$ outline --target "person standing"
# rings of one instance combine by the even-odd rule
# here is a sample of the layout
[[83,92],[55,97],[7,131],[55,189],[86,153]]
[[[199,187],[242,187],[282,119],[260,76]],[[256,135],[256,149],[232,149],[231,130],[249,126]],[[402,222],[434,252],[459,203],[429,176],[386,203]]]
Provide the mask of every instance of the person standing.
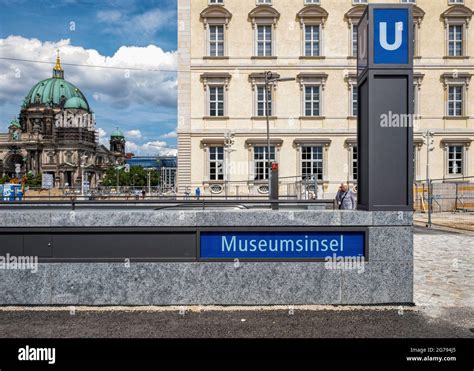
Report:
[[356,207],[356,202],[354,193],[349,189],[347,185],[343,183],[340,187],[338,192],[336,196],[336,201],[339,209],[342,210],[354,210]]

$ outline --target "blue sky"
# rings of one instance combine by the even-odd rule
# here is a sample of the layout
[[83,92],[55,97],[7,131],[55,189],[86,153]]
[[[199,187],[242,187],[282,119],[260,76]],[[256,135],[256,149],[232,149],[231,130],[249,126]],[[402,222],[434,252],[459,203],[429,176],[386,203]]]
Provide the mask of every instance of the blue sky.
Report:
[[[12,117],[18,115],[22,100],[35,82],[50,77],[56,49],[60,49],[66,79],[80,88],[86,96],[96,115],[97,125],[103,135],[108,135],[117,127],[129,134],[130,150],[137,153],[158,154],[168,154],[175,148],[176,112],[176,73],[155,71],[161,69],[176,70],[176,0],[107,0],[103,1],[81,0],[42,0],[38,1],[18,0],[0,0],[0,57],[36,60],[44,63],[32,63],[0,59],[0,129],[4,132]],[[112,67],[122,67],[129,70],[116,70],[101,68],[67,66],[67,63]]]

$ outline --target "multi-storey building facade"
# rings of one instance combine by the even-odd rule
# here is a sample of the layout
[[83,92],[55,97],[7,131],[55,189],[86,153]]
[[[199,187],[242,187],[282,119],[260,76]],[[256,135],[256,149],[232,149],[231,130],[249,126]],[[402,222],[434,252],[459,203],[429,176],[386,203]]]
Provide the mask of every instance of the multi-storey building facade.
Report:
[[[179,0],[178,185],[180,189],[200,187],[206,192],[218,194],[222,192],[259,195],[268,191],[266,124],[267,109],[270,117],[271,146],[269,158],[278,162],[283,194],[294,183],[317,180],[326,197],[332,197],[341,181],[355,184],[357,177],[357,101],[356,76],[357,24],[368,1],[341,0]],[[471,28],[474,0],[386,0],[387,3],[412,3],[414,7],[415,49],[415,180],[426,179],[427,148],[422,135],[428,130],[433,133],[434,149],[430,154],[430,177],[449,180],[474,176],[474,162],[469,147],[474,137],[474,97],[470,84],[474,68],[474,37]],[[274,75],[295,80],[275,83],[269,96],[265,94],[264,71],[271,71]]]

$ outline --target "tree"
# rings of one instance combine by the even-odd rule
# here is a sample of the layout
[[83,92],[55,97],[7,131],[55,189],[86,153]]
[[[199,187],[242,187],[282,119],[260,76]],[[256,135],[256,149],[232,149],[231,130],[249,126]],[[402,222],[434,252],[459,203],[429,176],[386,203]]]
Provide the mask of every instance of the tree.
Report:
[[[146,187],[148,184],[148,173],[149,171],[140,166],[138,167],[131,167],[128,174],[124,169],[118,170],[119,180],[119,184],[117,184],[117,172],[116,168],[112,167],[107,170],[103,179],[102,184],[103,186],[112,187],[123,186],[142,187]],[[150,170],[150,186],[158,186],[160,183],[160,172],[156,170]]]

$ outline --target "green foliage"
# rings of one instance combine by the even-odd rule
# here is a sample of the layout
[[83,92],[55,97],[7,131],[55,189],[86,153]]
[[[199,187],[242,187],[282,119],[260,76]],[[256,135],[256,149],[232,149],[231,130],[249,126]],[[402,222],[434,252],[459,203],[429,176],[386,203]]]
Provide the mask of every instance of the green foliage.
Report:
[[11,178],[7,175],[6,175],[0,178],[0,184],[8,184],[10,182]]
[[34,175],[32,173],[28,173],[26,177],[26,186],[33,187],[41,187],[42,183],[42,174],[38,174]]
[[[146,187],[148,184],[148,170],[146,170],[142,167],[131,167],[129,173],[126,173],[124,169],[118,171],[119,175],[119,186],[125,186]],[[117,170],[112,167],[107,170],[102,182],[103,186],[113,187],[117,187]],[[160,172],[156,170],[152,170],[150,173],[151,186],[158,186],[160,183]]]

